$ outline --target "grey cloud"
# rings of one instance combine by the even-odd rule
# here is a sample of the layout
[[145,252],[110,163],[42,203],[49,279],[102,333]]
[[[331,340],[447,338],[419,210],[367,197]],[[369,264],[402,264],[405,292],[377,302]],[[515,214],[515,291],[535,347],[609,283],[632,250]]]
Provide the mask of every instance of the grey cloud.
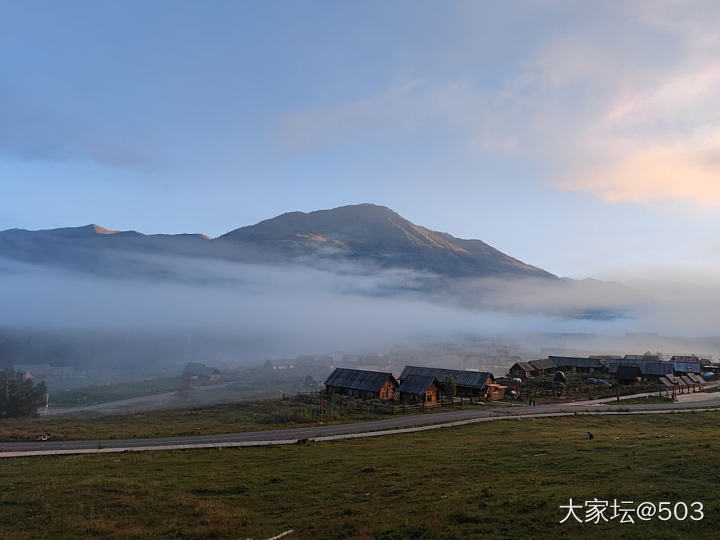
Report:
[[83,159],[114,167],[147,171],[155,168],[161,156],[162,146],[151,140],[147,130],[141,130],[130,122],[120,123],[116,120],[103,120],[90,110],[76,104],[62,108],[57,105],[35,99],[31,93],[23,93],[6,88],[0,90],[0,153],[17,158],[31,160],[46,160]]

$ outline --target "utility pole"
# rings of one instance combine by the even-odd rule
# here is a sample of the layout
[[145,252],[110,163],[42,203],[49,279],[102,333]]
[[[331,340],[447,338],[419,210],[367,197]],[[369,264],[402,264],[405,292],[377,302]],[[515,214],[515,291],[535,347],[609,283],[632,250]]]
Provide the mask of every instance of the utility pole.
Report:
[[46,417],[48,412],[49,400],[49,392],[46,392],[46,402],[45,406],[44,415]]

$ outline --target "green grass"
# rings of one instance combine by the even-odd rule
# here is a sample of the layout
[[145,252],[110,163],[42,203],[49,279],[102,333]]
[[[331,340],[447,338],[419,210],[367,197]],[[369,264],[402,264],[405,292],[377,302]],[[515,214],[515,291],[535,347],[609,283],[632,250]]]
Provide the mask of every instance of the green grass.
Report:
[[69,407],[94,404],[168,392],[179,391],[181,384],[181,376],[156,378],[133,382],[106,384],[98,384],[56,392],[51,395],[51,405],[59,407]]
[[[292,528],[296,538],[631,538],[715,538],[720,524],[720,492],[717,488],[717,472],[720,468],[720,415],[711,412],[642,416],[606,417],[581,416],[538,420],[510,420],[405,435],[277,447],[136,453],[0,460],[0,538],[118,537],[123,538],[266,538]],[[571,497],[576,501],[592,499],[611,500],[704,502],[706,518],[702,521],[650,521],[632,525],[613,522],[598,525],[557,522],[564,516],[559,507]],[[589,429],[595,436],[594,441],[582,438]]]
[[[53,417],[6,419],[0,420],[0,441],[23,441],[34,440],[45,432],[51,433],[53,440],[92,439],[109,439],[201,435],[316,425],[320,419],[320,406],[290,400],[273,399],[249,401],[185,409],[158,410],[132,414],[102,415],[68,415]],[[323,423],[359,421],[382,418],[386,416],[360,411],[350,411],[333,407],[323,415]]]
[[[0,441],[32,441],[45,432],[50,433],[54,440],[109,439],[202,435],[317,425],[320,421],[320,404],[305,403],[294,400],[267,399],[242,401],[233,403],[180,409],[154,410],[138,413],[128,413],[108,415],[90,414],[11,419],[0,419]],[[388,414],[362,410],[350,410],[339,405],[340,401],[331,403],[322,416],[323,423],[353,422],[386,418]],[[397,415],[430,414],[454,410],[448,407],[440,407],[422,411],[409,411]],[[478,409],[509,405],[502,402],[487,402],[483,405],[465,403],[462,407]],[[459,409],[458,403],[454,408]]]
[[[327,374],[327,370],[315,368],[301,368],[277,372],[263,368],[247,367],[222,372],[221,383],[230,383],[215,392],[236,399],[251,399],[279,397],[284,393],[292,395],[303,390],[305,379],[310,374],[317,380],[323,380]],[[93,384],[88,386],[50,392],[50,407],[71,407],[96,404],[162,393],[179,391],[182,385],[180,374],[170,377],[155,377],[137,381],[106,384]]]
[[[258,367],[246,367],[224,371],[219,384],[198,387],[189,391],[190,400],[206,404],[255,399],[279,398],[284,395],[293,396],[299,392],[305,392],[305,378],[310,375],[321,382],[327,375],[327,370],[318,368],[301,368],[278,372]],[[80,407],[105,403],[113,401],[170,393],[175,394],[170,400],[175,402],[180,401],[181,375],[166,377],[155,377],[136,381],[105,384],[96,384],[64,390],[50,390],[50,408]]]

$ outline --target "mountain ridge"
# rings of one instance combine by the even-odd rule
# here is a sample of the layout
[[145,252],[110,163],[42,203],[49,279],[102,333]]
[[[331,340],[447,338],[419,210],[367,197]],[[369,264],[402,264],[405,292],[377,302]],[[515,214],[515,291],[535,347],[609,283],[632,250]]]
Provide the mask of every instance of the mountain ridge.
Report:
[[[287,249],[297,255],[334,250],[336,255],[354,260],[368,259],[383,266],[396,266],[429,271],[448,276],[462,276],[508,274],[550,278],[557,278],[552,274],[514,258],[479,240],[456,238],[448,233],[431,230],[413,223],[387,207],[365,203],[309,212],[289,212],[253,225],[236,229],[218,237],[217,242],[235,242],[260,245],[271,251]],[[324,253],[328,258],[333,253]]]
[[[237,228],[213,239],[201,234],[145,234],[132,230],[125,231],[109,229],[96,224],[34,231],[11,229],[0,232],[0,256],[36,263],[83,266],[83,261],[114,251],[161,253],[197,257],[210,257],[246,262],[295,262],[310,264],[340,261],[371,264],[383,268],[400,268],[436,274],[447,277],[466,277],[485,276],[558,278],[549,272],[518,260],[477,239],[462,239],[412,223],[386,206],[365,203],[309,212],[288,212],[251,225]],[[73,254],[77,255],[73,265]]]

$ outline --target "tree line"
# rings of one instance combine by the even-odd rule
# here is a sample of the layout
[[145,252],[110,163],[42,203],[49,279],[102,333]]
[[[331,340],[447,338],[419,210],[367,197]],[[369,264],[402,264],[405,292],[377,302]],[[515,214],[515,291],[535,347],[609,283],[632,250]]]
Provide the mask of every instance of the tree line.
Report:
[[34,384],[33,379],[26,379],[24,373],[5,366],[5,368],[0,369],[0,418],[10,418],[36,416],[39,408],[45,405],[47,391],[45,383]]

